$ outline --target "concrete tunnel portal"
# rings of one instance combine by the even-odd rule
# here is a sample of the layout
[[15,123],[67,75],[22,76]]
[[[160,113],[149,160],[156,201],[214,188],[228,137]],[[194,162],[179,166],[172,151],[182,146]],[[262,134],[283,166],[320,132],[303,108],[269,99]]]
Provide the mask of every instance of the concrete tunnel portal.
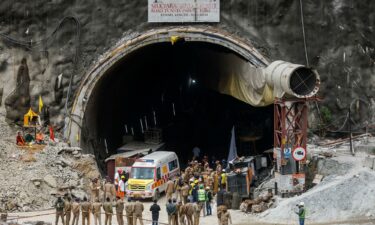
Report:
[[[83,81],[74,103],[67,135],[73,144],[81,146],[85,150],[95,154],[100,166],[104,169],[104,160],[109,156],[116,153],[116,149],[124,144],[123,135],[130,135],[134,132],[134,140],[143,141],[143,136],[140,119],[145,130],[145,119],[149,128],[155,126],[154,111],[156,115],[156,127],[163,129],[163,140],[166,150],[175,151],[184,162],[192,155],[192,147],[199,146],[203,153],[221,159],[226,158],[228,153],[232,127],[236,126],[237,147],[239,155],[252,155],[261,153],[265,150],[272,148],[273,142],[273,105],[255,107],[226,94],[220,93],[216,88],[222,86],[222,81],[231,82],[225,76],[241,76],[243,65],[250,64],[255,67],[264,67],[269,63],[251,46],[220,33],[211,33],[207,31],[188,33],[185,28],[181,39],[172,45],[170,37],[179,31],[158,33],[158,35],[148,35],[133,42],[126,42],[114,49],[88,73]],[[244,137],[257,137],[257,142],[253,143],[242,141]]]

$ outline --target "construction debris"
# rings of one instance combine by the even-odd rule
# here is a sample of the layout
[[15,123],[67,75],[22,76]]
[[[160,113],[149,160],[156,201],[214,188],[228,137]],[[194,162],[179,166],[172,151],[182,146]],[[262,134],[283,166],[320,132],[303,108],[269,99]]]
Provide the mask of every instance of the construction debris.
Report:
[[0,198],[0,212],[9,212],[38,210],[51,208],[56,198],[55,196],[69,192],[73,195],[80,197],[87,196],[90,179],[100,176],[94,157],[90,155],[82,154],[80,148],[70,148],[67,144],[61,143],[45,146],[43,150],[30,152],[26,149],[21,149],[16,146],[12,137],[13,131],[6,129],[7,125],[1,124],[0,134],[3,138],[0,141],[0,158],[1,162],[0,167]]

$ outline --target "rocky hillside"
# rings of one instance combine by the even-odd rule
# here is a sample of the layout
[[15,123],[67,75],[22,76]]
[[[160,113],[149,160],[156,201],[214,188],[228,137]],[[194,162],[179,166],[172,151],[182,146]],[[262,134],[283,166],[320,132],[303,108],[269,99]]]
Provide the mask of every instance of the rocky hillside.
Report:
[[[19,0],[13,1],[7,0],[0,3],[0,104],[7,109],[6,117],[11,121],[19,120],[18,111],[31,104],[36,107],[38,95],[42,95],[45,105],[49,106],[52,122],[62,126],[66,102],[70,105],[76,89],[85,72],[99,56],[124,36],[136,32],[141,32],[164,24],[147,24],[147,1],[95,1],[85,0],[79,1],[43,0],[33,1]],[[322,78],[321,96],[325,97],[323,103],[331,113],[342,119],[336,123],[340,124],[344,122],[343,111],[353,99],[360,99],[359,103],[353,102],[353,112],[359,115],[358,122],[373,121],[373,112],[370,107],[373,105],[375,44],[374,24],[375,20],[375,2],[368,0],[360,1],[344,0],[340,1],[334,0],[303,0],[303,15],[306,38],[307,56],[310,65],[318,69]],[[221,0],[221,23],[208,25],[217,27],[249,40],[269,58],[306,64],[301,18],[300,0],[283,0],[279,1],[263,0]],[[21,88],[28,85],[18,79],[22,57],[26,60],[29,78],[24,74],[29,85],[29,90]],[[69,92],[69,83],[73,89]],[[21,97],[22,101],[15,101]]]

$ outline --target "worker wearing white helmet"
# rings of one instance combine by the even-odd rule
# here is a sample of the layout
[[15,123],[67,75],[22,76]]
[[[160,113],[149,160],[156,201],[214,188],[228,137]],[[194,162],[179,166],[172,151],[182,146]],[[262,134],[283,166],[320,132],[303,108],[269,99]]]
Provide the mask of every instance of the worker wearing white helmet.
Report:
[[304,225],[305,218],[306,212],[306,210],[304,206],[305,205],[304,202],[300,202],[297,206],[298,206],[298,211],[296,213],[299,217],[299,223],[300,225]]

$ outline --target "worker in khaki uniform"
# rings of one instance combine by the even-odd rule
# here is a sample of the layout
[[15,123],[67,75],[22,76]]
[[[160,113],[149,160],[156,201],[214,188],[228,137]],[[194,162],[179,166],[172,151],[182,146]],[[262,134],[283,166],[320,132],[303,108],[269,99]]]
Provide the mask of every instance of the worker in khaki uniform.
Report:
[[87,221],[87,225],[90,225],[90,215],[91,203],[89,202],[88,201],[86,197],[84,197],[83,202],[81,204],[82,220],[82,225],[85,225],[86,220]]
[[124,204],[123,200],[119,197],[117,197],[116,206],[115,204],[116,208],[116,214],[118,225],[124,225],[123,213],[124,209]]
[[99,222],[99,225],[101,225],[101,209],[102,205],[99,201],[99,199],[95,199],[97,200],[93,203],[92,204],[92,213],[94,217],[95,225],[98,225]]
[[78,224],[80,209],[79,199],[78,198],[75,200],[76,201],[72,203],[72,207],[73,217],[72,225],[78,225]]
[[230,223],[231,225],[232,223],[232,222],[230,214],[228,210],[226,209],[228,208],[224,208],[221,214],[220,219],[220,225],[228,225],[228,220]]
[[194,225],[199,225],[200,218],[200,214],[201,210],[200,206],[196,201],[193,205],[194,213]]
[[167,200],[172,199],[172,196],[174,192],[175,187],[174,183],[171,179],[170,177],[167,183],[166,191],[164,192],[166,192]]
[[194,204],[190,202],[190,201],[189,199],[187,204],[185,204],[185,214],[188,224],[189,225],[193,225],[193,216],[195,211],[194,208]]
[[227,211],[227,206],[225,205],[219,205],[217,208],[217,212],[218,224],[221,225],[222,225],[221,222],[221,217],[224,212]]
[[130,198],[129,197],[128,202],[125,206],[125,210],[126,214],[127,222],[128,225],[133,225],[133,217],[134,207],[133,203],[132,203]]
[[143,225],[142,212],[143,214],[144,208],[144,207],[142,203],[137,200],[134,204],[133,221],[133,225],[136,225],[137,223],[137,219],[139,220],[141,225]]
[[91,202],[95,202],[98,197],[99,199],[100,185],[101,187],[99,180],[96,178],[94,178],[90,186],[91,194]]
[[185,182],[181,189],[182,198],[183,204],[186,204],[187,202],[188,197],[190,188],[187,182]]
[[116,196],[116,189],[114,184],[113,184],[108,180],[107,180],[104,186],[104,200],[109,197],[111,201],[114,201]]
[[71,214],[72,208],[71,198],[69,197],[67,197],[64,202],[65,219],[65,225],[69,225],[70,223]]
[[112,204],[110,200],[110,198],[107,198],[105,203],[103,204],[103,208],[105,212],[105,225],[112,225],[112,219],[113,211]]
[[179,206],[178,208],[178,212],[179,224],[181,225],[185,225],[186,209],[186,205],[182,205],[180,201],[178,205]]
[[59,220],[60,217],[62,221],[62,223],[64,225],[65,225],[64,220],[64,209],[65,205],[64,200],[60,197],[58,197],[57,201],[55,203],[56,214],[55,225],[57,225]]

